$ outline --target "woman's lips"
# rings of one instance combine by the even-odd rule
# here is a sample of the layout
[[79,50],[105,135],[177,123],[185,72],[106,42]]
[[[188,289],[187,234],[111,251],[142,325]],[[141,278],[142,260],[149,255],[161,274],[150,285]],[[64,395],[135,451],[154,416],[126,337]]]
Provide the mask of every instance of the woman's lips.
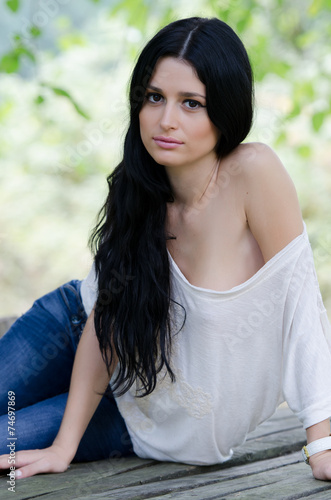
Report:
[[164,149],[173,149],[178,147],[182,145],[184,143],[172,137],[155,136],[153,139],[157,145]]

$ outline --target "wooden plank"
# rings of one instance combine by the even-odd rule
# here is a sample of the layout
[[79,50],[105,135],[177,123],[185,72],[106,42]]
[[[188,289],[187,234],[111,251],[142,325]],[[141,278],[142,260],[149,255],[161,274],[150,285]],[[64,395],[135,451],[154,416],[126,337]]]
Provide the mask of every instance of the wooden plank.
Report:
[[[331,498],[331,484],[314,480],[309,469],[301,460],[300,454],[296,453],[286,457],[282,457],[253,464],[187,477],[133,486],[128,486],[121,488],[109,488],[107,492],[97,494],[89,493],[75,498],[79,500],[114,498],[118,500],[139,500],[148,499],[168,500],[172,499],[183,500],[194,498],[207,500],[223,498],[260,499],[272,499],[293,500],[309,494],[315,499],[317,494],[328,491]],[[62,497],[47,495],[43,497],[48,500],[55,499],[62,500]]]
[[[136,478],[135,483],[130,483],[130,473],[123,474],[121,487],[118,484],[116,488],[112,480],[116,478],[109,478],[106,484],[102,485],[103,489],[101,495],[97,493],[99,486],[95,482],[82,485],[79,488],[79,484],[74,477],[70,488],[63,489],[49,494],[44,494],[43,497],[49,499],[63,500],[69,498],[85,498],[88,494],[88,498],[108,497],[119,498],[124,494],[124,498],[130,498],[137,487],[143,492],[138,491],[139,496],[143,495],[142,498],[145,498],[145,494],[150,495],[153,490],[159,493],[162,488],[160,488],[160,480],[162,479],[162,485],[164,482],[162,476],[154,475],[154,481],[149,483],[150,478],[146,478],[146,475]],[[25,490],[24,493],[29,495],[29,498],[34,498],[38,496],[35,491],[31,492]],[[204,484],[208,482],[207,475],[203,479]],[[34,482],[36,478],[32,478],[25,481],[28,483],[29,481]],[[189,479],[184,477],[184,479],[182,479],[186,484]],[[67,474],[70,482],[70,471]],[[178,484],[176,478],[170,481],[174,481]],[[46,475],[42,478],[47,479]],[[21,497],[26,499],[26,496]]]
[[[225,463],[208,467],[144,460],[134,457],[119,459],[113,459],[72,465],[67,474],[39,476],[16,482],[15,500],[32,499],[42,496],[46,500],[84,500],[102,498],[115,498],[119,500],[152,498],[165,500],[174,498],[180,500],[187,498],[207,499],[226,498],[265,498],[294,500],[296,498],[331,498],[331,484],[314,480],[309,469],[301,461],[300,455],[295,453],[287,454],[300,449],[305,440],[305,433],[300,422],[284,404],[270,419],[262,424],[250,434],[246,443],[235,451],[233,459]],[[6,477],[1,477],[0,482],[0,498],[4,500],[12,498],[12,492],[7,492]]]
[[[261,462],[257,462],[238,467],[224,467],[224,464],[210,467],[196,467],[183,464],[160,462],[149,462],[143,467],[139,467],[135,469],[118,471],[118,475],[108,474],[106,470],[98,474],[98,469],[99,464],[104,467],[105,461],[93,463],[93,471],[97,472],[94,476],[87,470],[87,476],[77,475],[74,466],[63,476],[60,487],[56,481],[57,477],[53,475],[39,476],[26,480],[27,487],[16,492],[20,495],[15,498],[26,498],[25,494],[29,494],[29,498],[35,498],[43,491],[43,497],[50,499],[64,500],[68,498],[79,498],[87,495],[91,498],[110,495],[117,495],[113,498],[130,498],[137,489],[139,498],[145,498],[145,492],[148,498],[161,492],[163,496],[172,490],[185,489],[216,482],[223,478],[234,478],[239,470],[241,475],[248,475],[260,470],[262,462],[265,471],[275,467],[282,467],[286,464],[301,461],[301,454],[292,454],[287,456]],[[47,489],[41,480],[47,481]],[[261,485],[265,484],[261,477]]]
[[[268,500],[272,499],[287,500],[292,500],[305,497],[309,497],[315,499],[321,497],[318,495],[327,493],[330,500],[331,496],[331,484],[328,482],[318,481],[314,479],[310,471],[304,463],[300,462],[280,469],[270,471],[266,474],[260,473],[250,478],[245,485],[245,491],[240,492],[240,498],[250,500]],[[231,499],[238,498],[238,491],[230,494],[226,493],[226,498]],[[264,477],[266,481],[265,485],[257,484],[260,476]],[[213,494],[209,490],[208,495]],[[211,496],[207,496],[206,499],[211,498]],[[177,499],[182,500],[179,496]],[[202,491],[199,492],[203,495]]]
[[[50,474],[40,475],[29,478],[16,481],[16,485],[15,500],[22,500],[28,498],[34,498],[52,492],[56,492],[55,495],[60,495],[61,490],[70,491],[73,496],[69,497],[74,499],[76,495],[82,494],[88,487],[89,482],[95,484],[102,478],[110,478],[118,474],[119,476],[123,473],[131,473],[129,472],[136,469],[141,469],[155,462],[151,460],[143,460],[137,457],[127,457],[120,459],[115,459],[76,464],[72,464],[70,469],[66,473],[60,474]],[[6,480],[3,476],[0,480],[0,499],[13,498],[12,493],[6,496]]]
[[[133,487],[143,484],[157,483],[167,480],[175,480],[179,478],[200,474],[205,475],[214,471],[228,470],[235,465],[251,462],[269,457],[274,457],[299,448],[298,440],[305,440],[301,429],[280,431],[282,426],[287,427],[288,421],[275,418],[276,432],[272,434],[272,426],[268,429],[268,433],[250,440],[236,451],[233,459],[229,462],[208,467],[174,463],[159,462],[144,460],[135,457],[107,460],[82,464],[74,464],[66,474],[61,476],[48,475],[40,476],[17,482],[16,500],[29,497],[33,498],[42,494],[48,498],[60,499],[71,498],[76,498],[87,492],[91,495],[110,491],[108,489]],[[279,410],[277,414],[282,414],[284,410]]]
[[[331,494],[330,490],[324,490],[326,491],[322,491],[316,492],[312,495],[314,496],[308,495],[306,497],[306,495],[299,497],[305,499],[309,498],[309,500],[330,500],[331,496]],[[292,500],[290,497],[288,500]]]
[[233,457],[229,462],[223,465],[229,466],[239,465],[253,461],[280,456],[300,450],[306,441],[305,432],[301,429],[292,429],[267,435],[253,440],[249,440],[243,445],[235,450]]

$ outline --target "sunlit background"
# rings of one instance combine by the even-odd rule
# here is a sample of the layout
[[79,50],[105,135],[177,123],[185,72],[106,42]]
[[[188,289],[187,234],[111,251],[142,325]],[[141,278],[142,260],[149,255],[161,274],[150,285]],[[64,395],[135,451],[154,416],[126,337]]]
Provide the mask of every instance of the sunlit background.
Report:
[[92,262],[87,241],[106,193],[106,176],[120,159],[122,143],[127,123],[127,84],[136,56],[147,40],[162,26],[172,20],[193,15],[216,16],[230,24],[240,36],[247,48],[255,71],[257,108],[254,126],[248,140],[266,142],[275,149],[295,182],[314,253],[323,298],[330,315],[331,309],[331,185],[330,163],[331,151],[331,0],[190,0],[159,2],[148,0],[101,1],[83,0],[72,2],[68,0],[8,0],[0,5],[0,279],[0,316],[19,315],[40,295],[73,278],[84,278]]

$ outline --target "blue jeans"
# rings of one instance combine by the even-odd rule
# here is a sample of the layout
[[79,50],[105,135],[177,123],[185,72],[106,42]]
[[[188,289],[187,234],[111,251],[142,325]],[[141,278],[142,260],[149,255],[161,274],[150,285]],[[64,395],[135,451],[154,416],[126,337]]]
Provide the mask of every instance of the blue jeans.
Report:
[[[8,402],[8,391],[15,393],[15,444],[16,450],[44,448],[51,445],[58,432],[66,404],[74,358],[78,343],[87,318],[80,296],[80,281],[73,280],[41,298],[34,303],[31,309],[16,321],[0,341],[0,454],[9,453]],[[77,462],[124,456],[132,453],[132,444],[124,421],[112,396],[105,394],[102,399],[84,434],[74,459]]]

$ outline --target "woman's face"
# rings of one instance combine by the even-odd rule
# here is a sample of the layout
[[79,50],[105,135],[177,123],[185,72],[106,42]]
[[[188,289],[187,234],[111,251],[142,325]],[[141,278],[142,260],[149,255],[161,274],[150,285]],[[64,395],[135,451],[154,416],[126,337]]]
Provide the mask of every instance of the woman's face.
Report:
[[191,65],[184,61],[171,57],[166,57],[159,60],[147,87],[145,99],[139,116],[141,138],[146,149],[156,162],[167,167],[194,166],[205,165],[209,162],[214,164],[216,159],[215,147],[220,135],[218,130],[208,117],[206,105],[206,92],[205,85],[200,81]]

